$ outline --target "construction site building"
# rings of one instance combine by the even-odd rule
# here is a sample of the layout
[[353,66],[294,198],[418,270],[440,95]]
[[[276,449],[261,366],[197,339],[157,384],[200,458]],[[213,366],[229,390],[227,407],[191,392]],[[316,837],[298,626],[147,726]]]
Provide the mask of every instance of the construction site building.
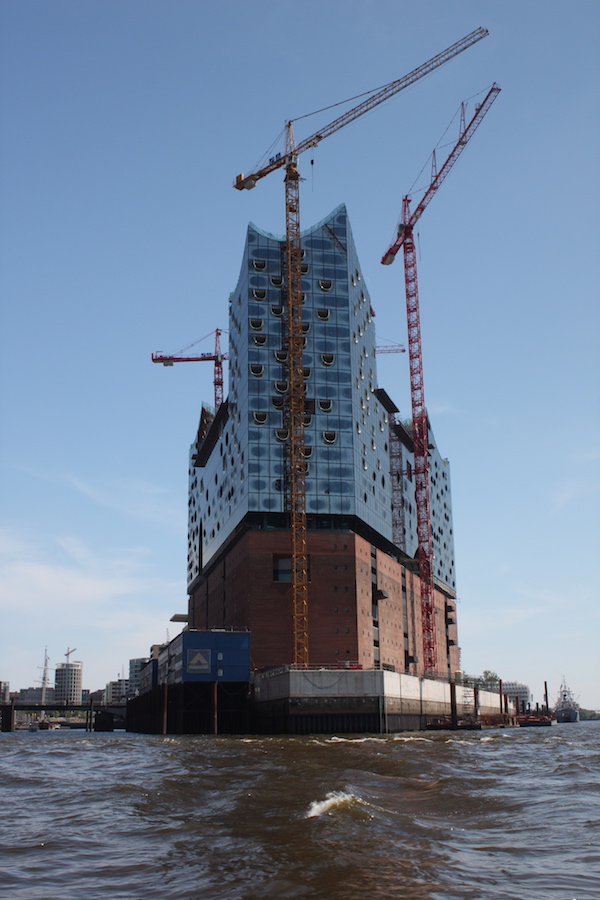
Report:
[[[305,456],[308,576],[308,642],[310,667],[353,667],[423,675],[423,664],[417,529],[410,421],[403,421],[389,393],[378,382],[374,312],[355,249],[346,209],[343,205],[301,236],[304,350],[304,452]],[[219,408],[203,405],[198,431],[189,453],[188,628],[247,630],[251,635],[252,666],[257,671],[293,663],[292,571],[289,514],[286,508],[286,305],[285,240],[249,224],[238,284],[229,303],[229,394]],[[434,543],[436,674],[445,679],[460,669],[456,617],[456,589],[449,463],[441,457],[430,429],[431,520]]]

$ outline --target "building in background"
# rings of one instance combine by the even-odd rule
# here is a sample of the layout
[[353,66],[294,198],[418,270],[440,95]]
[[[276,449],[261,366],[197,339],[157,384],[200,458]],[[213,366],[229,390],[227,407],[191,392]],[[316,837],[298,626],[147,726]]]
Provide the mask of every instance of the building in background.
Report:
[[10,703],[10,683],[7,681],[0,681],[0,703],[5,704]]
[[148,662],[148,657],[129,659],[129,684],[128,697],[136,697],[140,692],[140,679],[141,671]]
[[21,689],[13,694],[13,698],[20,703],[24,703],[39,704],[43,702],[51,703],[55,701],[55,689],[46,686],[45,693],[43,687],[29,687]]
[[108,704],[125,702],[130,694],[130,684],[128,679],[122,678],[107,683],[105,690],[105,703]]
[[55,702],[60,703],[79,705],[82,703],[82,661],[74,661],[72,662],[58,663],[55,670],[55,677],[54,698]]
[[517,682],[502,681],[502,687],[503,693],[508,697],[510,701],[515,702],[517,710],[526,710],[530,705],[533,696],[528,685]]
[[97,689],[99,690],[89,692],[88,701],[91,702],[102,704],[105,702],[105,689]]
[[[417,675],[423,673],[420,586],[416,553],[418,544],[410,420],[403,422],[389,393],[378,385],[374,312],[361,272],[345,207],[341,205],[324,221],[301,235],[304,349],[307,546],[309,571],[308,622],[310,665],[380,668]],[[293,662],[291,540],[285,504],[286,428],[284,405],[287,391],[285,333],[285,241],[249,225],[238,285],[229,300],[229,395],[217,411],[205,405],[190,453],[188,555],[189,628],[250,630],[253,667],[258,670]],[[435,635],[438,675],[448,677],[459,669],[454,555],[449,464],[439,453],[431,430],[429,434],[432,524],[435,549]]]

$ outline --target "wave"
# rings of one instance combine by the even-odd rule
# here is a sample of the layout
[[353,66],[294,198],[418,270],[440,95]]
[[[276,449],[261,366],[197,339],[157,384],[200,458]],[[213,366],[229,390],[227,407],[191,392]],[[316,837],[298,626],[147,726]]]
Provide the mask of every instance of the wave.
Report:
[[354,794],[341,791],[329,792],[323,800],[312,802],[305,816],[307,818],[319,817],[325,814],[329,814],[332,810],[343,807],[349,807],[361,801]]

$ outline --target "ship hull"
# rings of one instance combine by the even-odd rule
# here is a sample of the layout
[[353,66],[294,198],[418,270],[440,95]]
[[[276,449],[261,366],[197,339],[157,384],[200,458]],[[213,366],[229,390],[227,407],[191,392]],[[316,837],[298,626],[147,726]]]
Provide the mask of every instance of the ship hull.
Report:
[[565,709],[556,709],[556,718],[558,723],[573,723],[579,721],[579,710],[571,708]]

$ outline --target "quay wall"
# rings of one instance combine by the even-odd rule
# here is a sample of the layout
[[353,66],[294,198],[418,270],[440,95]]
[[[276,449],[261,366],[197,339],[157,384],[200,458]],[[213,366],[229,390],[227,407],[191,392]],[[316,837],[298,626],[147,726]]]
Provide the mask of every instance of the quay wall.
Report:
[[163,684],[127,703],[127,730],[151,733],[177,734],[190,733],[269,734],[388,733],[429,729],[475,728],[484,725],[514,724],[514,707],[502,712],[498,694],[478,690],[472,686],[460,685],[383,670],[335,669],[301,670],[283,669],[255,674],[250,683]]
[[508,724],[515,711],[511,706],[505,714],[499,694],[479,690],[471,686],[450,683],[382,670],[290,670],[255,675],[253,689],[253,702],[260,729],[272,733],[324,733],[332,731],[387,733],[408,730],[420,730],[430,727],[474,727],[478,724],[495,725]]

